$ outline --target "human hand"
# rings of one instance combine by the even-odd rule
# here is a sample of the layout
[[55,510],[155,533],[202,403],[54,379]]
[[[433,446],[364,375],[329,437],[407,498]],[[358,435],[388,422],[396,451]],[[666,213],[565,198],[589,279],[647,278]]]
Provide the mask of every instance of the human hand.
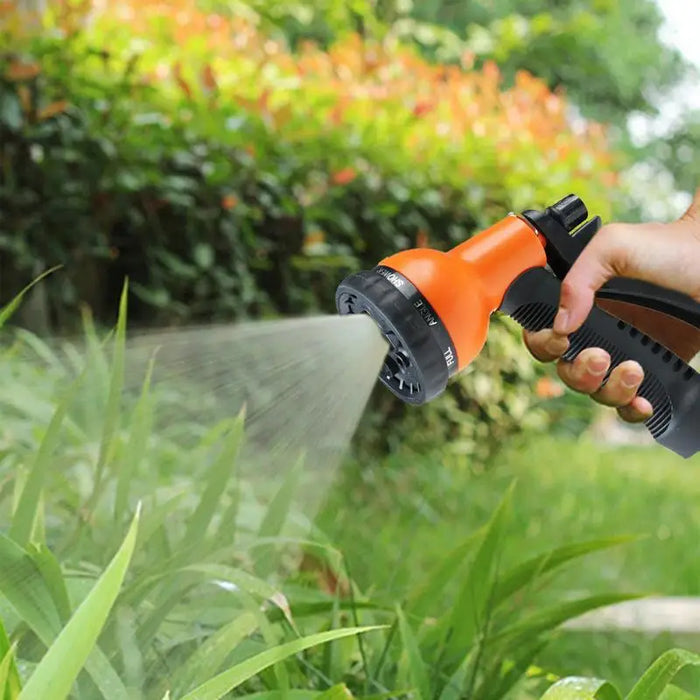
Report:
[[[568,336],[581,326],[591,311],[595,294],[607,281],[615,277],[625,277],[643,280],[685,293],[700,303],[700,188],[690,208],[678,221],[666,224],[612,224],[604,227],[596,234],[572,267],[562,283],[560,306],[553,329],[524,334],[525,343],[536,359],[545,362],[558,360],[557,369],[559,376],[570,388],[589,395],[599,403],[617,408],[621,417],[628,422],[642,422],[652,415],[652,407],[647,400],[636,395],[644,376],[641,366],[633,361],[623,362],[612,371],[605,386],[601,386],[610,366],[610,356],[602,348],[589,348],[581,352],[572,363],[559,359],[568,347]],[[700,330],[663,314],[622,302],[596,301],[599,307],[642,331],[687,361],[691,360],[700,350]]]

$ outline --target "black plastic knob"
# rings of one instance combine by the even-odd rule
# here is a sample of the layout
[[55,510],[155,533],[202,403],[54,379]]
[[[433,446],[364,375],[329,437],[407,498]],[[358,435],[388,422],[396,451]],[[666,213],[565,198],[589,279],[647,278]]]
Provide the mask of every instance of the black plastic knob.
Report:
[[559,201],[550,207],[549,211],[552,217],[560,223],[567,231],[571,231],[588,219],[588,211],[583,201],[576,195],[570,194]]

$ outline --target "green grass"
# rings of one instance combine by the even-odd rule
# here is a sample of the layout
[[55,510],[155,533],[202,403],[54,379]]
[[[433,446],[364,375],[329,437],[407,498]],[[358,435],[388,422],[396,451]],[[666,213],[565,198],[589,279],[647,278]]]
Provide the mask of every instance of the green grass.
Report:
[[[587,674],[608,678],[626,692],[658,654],[680,643],[697,649],[697,640],[648,639],[638,635],[560,633],[550,645],[552,631],[575,614],[622,599],[629,593],[700,594],[695,542],[700,510],[698,460],[685,462],[659,449],[605,449],[586,443],[533,435],[507,446],[486,471],[454,456],[397,454],[387,458],[347,464],[314,524],[307,525],[303,505],[317,480],[290,454],[288,471],[253,482],[241,461],[245,445],[245,414],[212,425],[188,411],[179,424],[157,428],[162,388],[145,385],[141,393],[123,396],[122,323],[106,345],[87,324],[88,364],[73,350],[62,356],[26,333],[1,350],[0,497],[0,667],[0,698],[14,700],[19,682],[29,697],[56,683],[79,698],[181,698],[201,687],[202,698],[224,694],[298,694],[299,700],[325,695],[366,698],[411,696],[420,700],[532,700],[545,689],[543,679],[521,682],[532,661],[559,676]],[[190,393],[171,386],[166,400],[188,402]],[[686,688],[700,690],[697,672],[683,671]],[[359,639],[352,629],[384,625]],[[139,527],[124,539],[138,511]],[[634,542],[614,535],[645,535]],[[308,648],[334,637],[323,649]]]
[[[507,447],[490,470],[474,473],[467,461],[441,463],[439,457],[394,456],[372,466],[351,465],[321,518],[322,526],[347,554],[354,575],[365,587],[389,590],[398,598],[419,572],[432,566],[441,553],[486,518],[514,478],[518,483],[513,506],[513,518],[504,555],[506,562],[518,558],[523,551],[542,551],[576,540],[629,534],[641,536],[639,540],[601,552],[555,577],[543,593],[534,590],[524,605],[541,599],[616,590],[668,595],[700,595],[700,457],[684,460],[660,448],[606,448],[589,442],[539,436]],[[658,654],[678,643],[700,652],[700,639],[624,634],[566,632],[540,656],[540,662],[560,674],[591,674],[609,678],[627,689]],[[700,673],[687,672],[693,690],[700,691]]]

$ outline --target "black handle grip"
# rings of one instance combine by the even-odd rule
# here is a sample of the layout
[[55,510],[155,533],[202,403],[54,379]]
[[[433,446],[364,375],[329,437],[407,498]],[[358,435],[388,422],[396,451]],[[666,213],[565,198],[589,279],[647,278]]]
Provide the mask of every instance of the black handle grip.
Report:
[[[570,337],[570,346],[563,359],[571,361],[585,348],[600,347],[606,350],[611,358],[611,370],[625,360],[635,360],[644,368],[645,377],[638,393],[650,402],[655,412],[645,425],[657,442],[685,458],[695,455],[700,449],[700,374],[669,350],[633,327],[594,307],[584,325]],[[551,327],[558,308],[560,293],[560,279],[544,268],[533,268],[520,275],[508,289],[500,308],[527,330],[536,331]]]
[[649,283],[633,279],[615,278],[603,286],[597,294],[597,298],[615,300],[634,304],[658,311],[683,321],[695,327],[700,329],[700,304],[687,295]]

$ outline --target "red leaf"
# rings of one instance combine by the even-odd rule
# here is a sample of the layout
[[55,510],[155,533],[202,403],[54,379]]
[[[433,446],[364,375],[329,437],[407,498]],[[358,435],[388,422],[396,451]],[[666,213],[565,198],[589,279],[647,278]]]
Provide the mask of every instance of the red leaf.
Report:
[[413,111],[413,115],[416,117],[421,117],[429,113],[434,109],[434,105],[425,101],[420,101],[414,106]]
[[202,75],[202,82],[205,88],[210,91],[215,91],[218,87],[215,75],[213,70],[210,64],[206,64],[203,70]]
[[236,207],[238,203],[238,199],[234,194],[230,194],[223,197],[221,202],[221,206],[226,210],[230,210]]
[[346,185],[353,181],[357,177],[357,173],[355,169],[351,167],[347,167],[335,173],[331,176],[331,180],[333,184],[340,185]]
[[59,100],[43,108],[38,115],[38,120],[41,121],[47,120],[58,114],[65,112],[68,107],[68,102],[65,100]]
[[182,75],[182,70],[179,62],[175,64],[173,71],[173,75],[177,84],[184,93],[190,100],[192,97],[192,91],[189,85]]
[[9,65],[5,72],[5,78],[13,82],[30,80],[38,76],[41,71],[39,65],[35,63],[26,63],[19,61],[15,61]]

